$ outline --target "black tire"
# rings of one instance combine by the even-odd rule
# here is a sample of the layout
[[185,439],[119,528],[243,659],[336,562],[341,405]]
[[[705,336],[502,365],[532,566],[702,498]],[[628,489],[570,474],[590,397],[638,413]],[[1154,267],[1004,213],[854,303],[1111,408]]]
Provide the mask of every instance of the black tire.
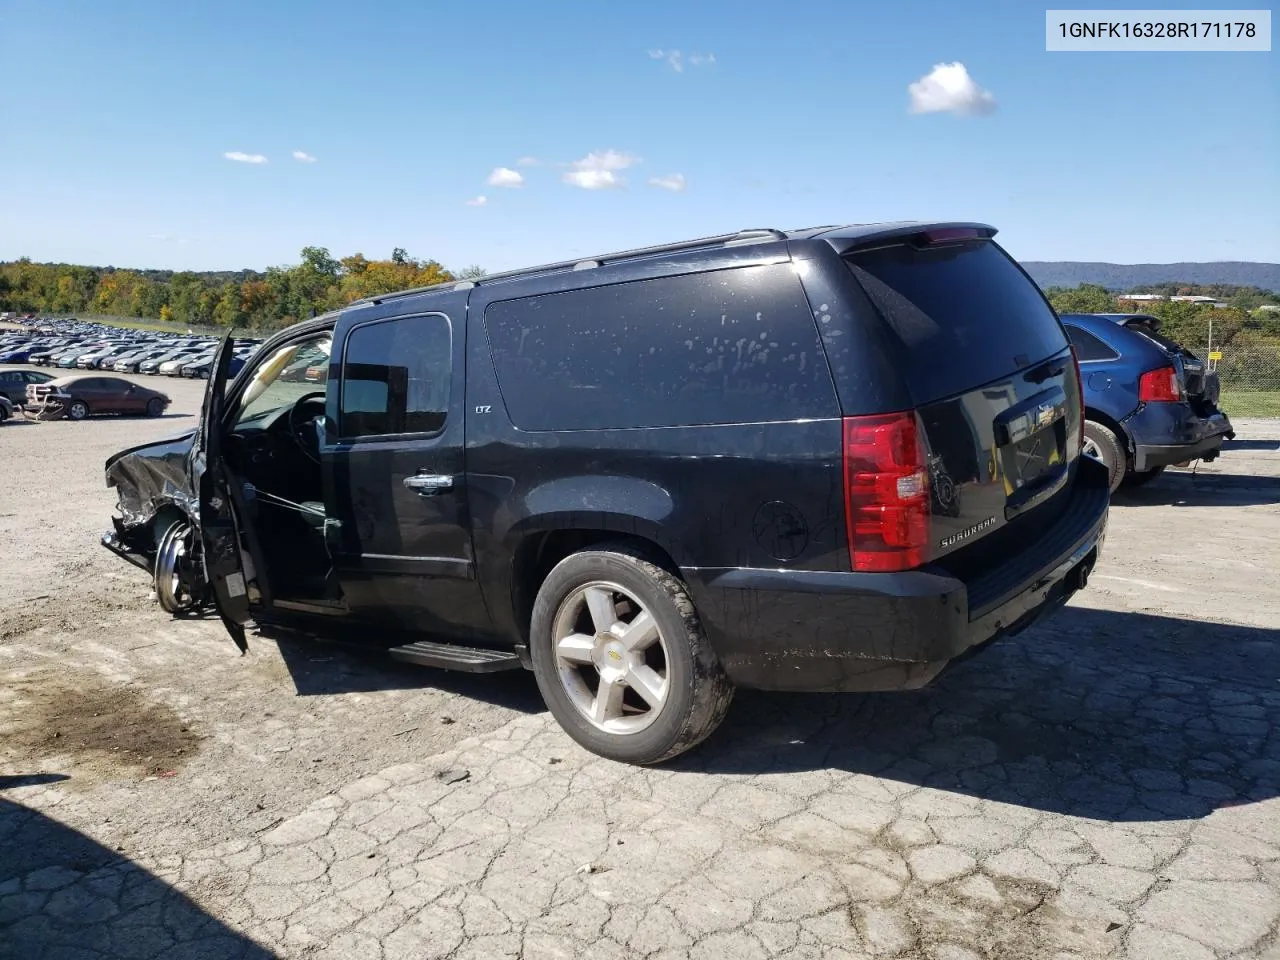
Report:
[[1138,472],[1130,471],[1124,478],[1123,485],[1127,488],[1137,488],[1146,485],[1161,475],[1165,471],[1165,466],[1159,466],[1146,471]]
[[164,402],[158,397],[154,397],[147,401],[146,410],[146,415],[153,418],[161,416],[165,408]]
[[[673,757],[698,745],[720,725],[727,712],[735,692],[707,638],[684,583],[629,544],[609,544],[570,555],[554,567],[539,589],[531,617],[530,650],[535,676],[546,705],[563,729],[585,749],[609,759],[632,764],[653,764]],[[667,694],[651,724],[632,733],[612,733],[597,728],[573,703],[560,676],[554,648],[553,626],[562,605],[580,588],[595,581],[612,582],[630,592],[647,608],[657,625],[666,652]]]
[[74,398],[68,406],[66,415],[69,420],[78,421],[85,419],[89,413],[89,409],[87,405],[84,401]]
[[1115,433],[1105,426],[1095,421],[1086,420],[1084,431],[1086,443],[1092,442],[1109,473],[1109,489],[1113,493],[1117,490],[1125,476],[1127,465],[1127,457],[1124,449]]

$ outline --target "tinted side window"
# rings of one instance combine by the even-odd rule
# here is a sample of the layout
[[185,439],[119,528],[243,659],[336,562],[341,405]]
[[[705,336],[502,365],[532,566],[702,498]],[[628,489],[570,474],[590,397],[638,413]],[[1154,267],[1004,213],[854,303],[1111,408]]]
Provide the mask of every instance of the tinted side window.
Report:
[[493,303],[485,311],[491,347],[506,409],[514,425],[530,431],[675,426],[829,417],[838,412],[832,381],[810,308],[791,265],[777,264],[639,281]]
[[450,323],[446,317],[436,314],[379,321],[354,328],[347,338],[342,371],[339,432],[345,438],[395,434],[430,434],[442,430],[447,417],[452,360]]
[[1094,335],[1076,326],[1065,324],[1070,341],[1075,348],[1080,362],[1114,359],[1119,355],[1100,339]]

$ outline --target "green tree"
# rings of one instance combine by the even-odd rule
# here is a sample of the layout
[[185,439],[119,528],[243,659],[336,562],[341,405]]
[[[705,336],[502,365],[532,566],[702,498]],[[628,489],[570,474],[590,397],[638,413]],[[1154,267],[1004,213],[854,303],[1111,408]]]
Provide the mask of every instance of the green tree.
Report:
[[1046,295],[1058,313],[1109,313],[1120,312],[1115,298],[1102,286],[1089,284],[1082,284],[1074,289],[1052,288],[1046,291]]

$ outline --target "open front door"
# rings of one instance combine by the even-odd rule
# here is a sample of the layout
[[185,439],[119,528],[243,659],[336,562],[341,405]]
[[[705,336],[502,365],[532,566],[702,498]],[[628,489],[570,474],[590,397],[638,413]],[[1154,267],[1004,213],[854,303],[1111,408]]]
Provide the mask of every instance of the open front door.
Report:
[[242,653],[248,651],[244,625],[250,617],[245,572],[233,502],[233,482],[221,453],[226,376],[232,353],[232,340],[229,332],[214,354],[202,408],[201,420],[188,463],[191,488],[198,498],[199,528],[205,574],[219,614],[227,630]]

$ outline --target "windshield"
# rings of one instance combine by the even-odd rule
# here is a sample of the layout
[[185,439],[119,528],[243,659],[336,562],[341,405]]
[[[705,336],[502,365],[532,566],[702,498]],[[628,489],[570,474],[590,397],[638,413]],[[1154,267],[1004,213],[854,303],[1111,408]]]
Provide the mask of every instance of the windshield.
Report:
[[305,395],[324,391],[327,380],[331,347],[331,333],[326,331],[313,337],[281,346],[262,359],[252,372],[250,381],[240,398],[240,409],[235,419],[236,426],[264,419],[275,412],[292,405]]

